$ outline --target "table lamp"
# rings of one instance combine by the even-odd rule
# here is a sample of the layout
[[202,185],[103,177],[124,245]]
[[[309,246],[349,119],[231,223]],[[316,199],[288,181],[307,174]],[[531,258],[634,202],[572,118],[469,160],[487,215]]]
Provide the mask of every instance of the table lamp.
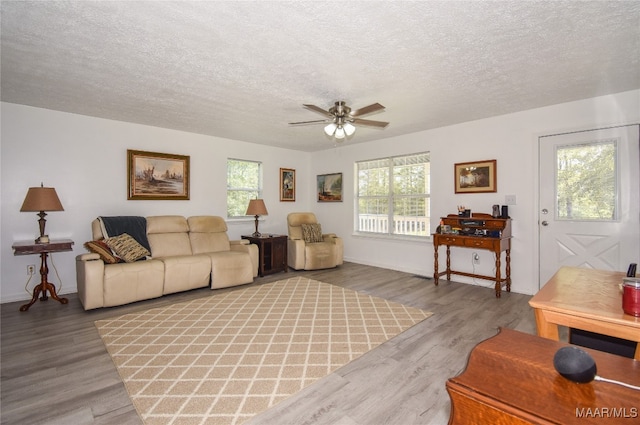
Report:
[[44,187],[41,183],[41,187],[33,187],[29,188],[26,196],[20,211],[23,212],[40,212],[36,215],[40,216],[39,223],[40,236],[34,241],[37,243],[49,243],[49,238],[45,233],[46,215],[45,211],[64,211],[63,207],[54,188]]
[[254,199],[250,201],[245,215],[255,215],[255,232],[251,235],[254,237],[260,237],[261,235],[258,230],[258,222],[259,216],[264,215],[268,215],[268,212],[264,203],[263,199]]

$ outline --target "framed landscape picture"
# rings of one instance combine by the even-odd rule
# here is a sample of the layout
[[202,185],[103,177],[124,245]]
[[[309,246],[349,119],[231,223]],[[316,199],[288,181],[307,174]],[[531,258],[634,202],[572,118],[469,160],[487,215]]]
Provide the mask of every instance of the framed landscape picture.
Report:
[[189,200],[189,168],[190,156],[131,150],[127,150],[128,174],[128,200]]
[[496,160],[487,160],[483,161],[459,163],[454,164],[455,189],[455,193],[477,193],[496,192],[497,188],[496,177],[497,177],[496,164]]
[[335,173],[331,174],[317,175],[317,186],[318,202],[342,202],[342,173]]
[[280,201],[295,201],[295,169],[280,168]]

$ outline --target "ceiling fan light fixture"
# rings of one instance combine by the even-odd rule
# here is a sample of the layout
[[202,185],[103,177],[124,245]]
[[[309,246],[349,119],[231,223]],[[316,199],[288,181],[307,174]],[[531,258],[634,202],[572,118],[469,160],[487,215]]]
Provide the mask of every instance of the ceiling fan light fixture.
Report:
[[355,134],[357,126],[362,126],[375,127],[381,129],[386,127],[389,123],[387,122],[364,119],[360,117],[370,114],[382,111],[385,109],[383,105],[376,103],[354,110],[346,105],[344,101],[336,101],[333,107],[327,110],[311,104],[302,105],[307,109],[322,115],[325,118],[321,120],[294,122],[288,124],[293,125],[324,124],[324,132],[330,138],[334,138],[341,142]]
[[334,123],[331,123],[324,127],[324,131],[326,135],[330,137],[333,136],[336,131],[337,127],[338,126]]
[[352,136],[354,133],[356,129],[357,128],[350,123],[348,122],[344,124],[344,132],[345,132],[347,136]]

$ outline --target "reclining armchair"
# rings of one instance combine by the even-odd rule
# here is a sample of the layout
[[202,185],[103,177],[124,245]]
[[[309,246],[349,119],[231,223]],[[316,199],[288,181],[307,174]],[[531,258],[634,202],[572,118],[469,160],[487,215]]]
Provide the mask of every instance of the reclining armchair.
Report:
[[313,270],[331,268],[343,264],[343,240],[332,233],[323,235],[321,227],[314,213],[304,212],[306,213],[291,213],[287,215],[288,233],[288,266],[296,270]]

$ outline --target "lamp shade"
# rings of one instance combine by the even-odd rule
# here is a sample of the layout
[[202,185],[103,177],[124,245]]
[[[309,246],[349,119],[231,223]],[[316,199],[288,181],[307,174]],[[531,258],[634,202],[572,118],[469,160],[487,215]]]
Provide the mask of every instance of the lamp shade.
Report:
[[337,128],[337,125],[334,123],[329,123],[324,129],[325,134],[327,134],[327,136],[332,137],[334,134]]
[[344,124],[344,130],[347,136],[349,136],[353,135],[356,129],[357,128],[350,123],[348,122]]
[[28,191],[20,211],[23,212],[57,211],[64,211],[63,207],[54,188],[42,187],[30,187]]
[[252,199],[249,203],[246,213],[246,215],[252,215],[254,216],[269,215],[264,202],[263,199]]

